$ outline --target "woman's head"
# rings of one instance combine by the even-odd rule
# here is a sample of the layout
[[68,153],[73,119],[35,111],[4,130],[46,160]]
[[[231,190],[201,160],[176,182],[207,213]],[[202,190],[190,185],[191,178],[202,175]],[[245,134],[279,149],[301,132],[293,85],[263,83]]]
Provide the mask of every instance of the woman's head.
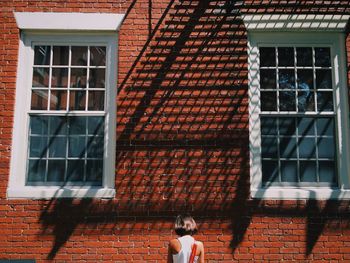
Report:
[[178,215],[175,221],[175,231],[177,235],[181,236],[188,235],[192,235],[196,233],[197,231],[197,227],[196,223],[192,217],[188,215],[184,216]]

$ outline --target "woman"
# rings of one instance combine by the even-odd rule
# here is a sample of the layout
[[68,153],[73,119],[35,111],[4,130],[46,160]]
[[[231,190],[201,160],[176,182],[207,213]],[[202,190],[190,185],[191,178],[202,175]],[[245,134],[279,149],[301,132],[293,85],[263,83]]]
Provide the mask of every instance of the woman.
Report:
[[194,240],[192,236],[197,232],[197,228],[196,224],[194,220],[191,216],[177,216],[175,223],[175,230],[176,234],[181,237],[176,239],[172,239],[169,243],[168,252],[168,258],[167,263],[190,263],[191,253],[193,258],[194,255],[194,263],[204,263],[204,247],[202,242]]

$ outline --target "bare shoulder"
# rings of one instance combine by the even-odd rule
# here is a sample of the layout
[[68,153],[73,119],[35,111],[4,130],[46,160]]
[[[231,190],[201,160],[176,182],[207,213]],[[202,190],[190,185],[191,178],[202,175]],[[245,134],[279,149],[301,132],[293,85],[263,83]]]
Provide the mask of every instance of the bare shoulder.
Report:
[[196,239],[196,243],[199,248],[204,248],[204,246],[202,242],[201,241],[197,241]]
[[170,248],[172,253],[174,254],[178,253],[181,249],[181,245],[179,241],[177,240],[179,239],[173,239],[169,241],[169,248]]

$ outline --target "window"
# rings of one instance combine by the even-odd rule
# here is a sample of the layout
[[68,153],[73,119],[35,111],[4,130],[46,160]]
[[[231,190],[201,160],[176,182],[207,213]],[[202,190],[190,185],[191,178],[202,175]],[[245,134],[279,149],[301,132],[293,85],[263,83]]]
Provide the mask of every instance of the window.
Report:
[[[43,33],[39,31],[25,31],[32,28],[39,29],[31,25],[40,17],[44,19],[41,23],[46,26],[54,19],[64,22],[64,18],[70,17],[80,22],[71,23],[67,29],[81,29],[82,21],[89,21],[95,14],[16,13],[18,26],[23,29],[20,42],[13,141],[10,178],[8,190],[8,198],[92,197],[114,197],[115,120],[116,56],[116,34],[114,25],[109,31],[96,31],[87,33],[78,31],[74,33],[68,31],[60,32],[53,31],[61,27],[58,22],[51,26],[54,30],[50,33]],[[102,20],[104,14],[97,14]],[[49,20],[45,24],[45,16]],[[102,25],[97,22],[97,28]]]
[[[289,199],[308,198],[326,199],[331,198],[349,198],[349,142],[349,130],[347,88],[346,84],[344,35],[340,32],[316,32],[316,30],[307,30],[303,32],[290,30],[283,32],[276,21],[269,21],[264,24],[264,19],[260,18],[261,24],[250,18],[254,23],[247,22],[249,49],[250,145],[251,157],[251,196],[257,198]],[[267,32],[261,31],[271,25]]]

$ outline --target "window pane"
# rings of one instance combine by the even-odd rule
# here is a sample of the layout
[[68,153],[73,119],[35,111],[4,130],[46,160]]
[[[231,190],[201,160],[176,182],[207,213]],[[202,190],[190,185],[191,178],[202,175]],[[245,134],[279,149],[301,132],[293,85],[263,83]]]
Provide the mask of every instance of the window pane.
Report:
[[88,134],[104,135],[104,116],[95,116],[93,117],[89,117],[88,120]]
[[49,140],[49,157],[52,157],[65,158],[66,154],[66,137],[50,137]]
[[70,136],[69,139],[69,147],[68,156],[71,157],[78,157],[83,158],[85,157],[86,145],[86,137],[84,136]]
[[311,135],[315,135],[315,126],[314,118],[298,118],[298,132],[299,136],[303,136],[306,135],[310,136]]
[[281,157],[286,158],[295,158],[297,157],[296,153],[296,149],[297,145],[296,142],[296,138],[292,137],[282,137],[284,138],[280,138],[280,153]]
[[51,90],[50,103],[50,110],[66,110],[67,102],[67,92],[62,90]]
[[335,162],[333,161],[320,161],[319,164],[319,172],[320,182],[329,182],[335,184],[337,180],[336,179],[336,175]]
[[313,89],[313,70],[311,69],[298,69],[297,71],[298,89],[300,89],[306,91],[310,91],[310,89]]
[[259,48],[260,54],[260,65],[261,67],[270,66],[275,66],[276,64],[275,48],[265,47],[261,47]]
[[294,66],[294,49],[289,47],[279,47],[278,50],[278,66]]
[[47,137],[41,136],[30,136],[29,140],[29,157],[44,158],[46,157],[47,145]]
[[317,121],[317,133],[320,137],[320,135],[334,136],[334,122],[333,118],[318,118]]
[[104,137],[100,137],[94,136],[96,137],[90,137],[88,138],[88,142],[87,157],[90,158],[103,158],[104,146]]
[[322,47],[318,48],[315,48],[315,66],[322,67],[330,67],[331,65],[330,48]]
[[85,135],[86,133],[86,117],[80,116],[76,116],[74,117],[70,117],[69,120],[69,134],[74,135]]
[[298,182],[297,171],[297,162],[295,161],[281,161],[281,181],[284,182]]
[[296,133],[296,131],[295,118],[279,118],[279,129],[280,135],[285,136],[295,135]]
[[48,91],[46,90],[32,90],[31,99],[31,109],[34,110],[47,110],[48,102]]
[[89,83],[89,88],[105,88],[105,69],[92,69],[90,70]]
[[67,133],[67,121],[66,117],[62,116],[51,116],[50,119],[50,130],[49,134],[52,135],[66,135]]
[[51,47],[49,46],[35,46],[34,49],[34,65],[49,65],[50,63],[50,55]]
[[30,134],[43,135],[47,135],[48,133],[48,117],[44,116],[30,116]]
[[262,140],[262,157],[265,158],[276,158],[278,157],[277,144],[277,138],[273,138],[263,137]]
[[279,88],[282,89],[295,89],[295,70],[291,69],[280,69],[279,72]]
[[88,49],[85,45],[85,47],[77,46],[73,46],[71,47],[72,53],[72,65],[79,66],[87,66],[87,55]]
[[34,69],[33,67],[33,72],[32,87],[49,87],[49,79],[50,69],[48,68],[43,68],[35,67]]
[[317,92],[317,103],[318,111],[333,111],[333,93],[331,92]]
[[263,89],[276,89],[276,70],[272,69],[261,69],[260,72],[260,88]]
[[86,91],[71,91],[70,94],[70,101],[69,106],[70,110],[85,110],[86,96]]
[[51,87],[67,88],[68,86],[68,69],[66,68],[53,68],[52,70],[52,74]]
[[315,138],[309,138],[303,137],[305,138],[299,138],[299,158],[316,158],[316,143]]
[[298,111],[300,112],[315,111],[315,103],[314,92],[310,91],[299,91],[298,94]]
[[296,102],[295,91],[280,91],[279,96],[280,107],[280,111],[296,111]]
[[261,95],[261,110],[264,111],[276,111],[277,109],[277,103],[276,92],[263,92],[262,90]]
[[53,49],[53,65],[68,65],[69,57],[69,47],[67,46],[54,46]]
[[314,161],[301,161],[300,164],[300,181],[303,182],[317,182],[317,178],[316,169],[317,169],[316,162]]
[[318,156],[319,158],[323,158],[334,159],[335,157],[335,143],[334,138],[330,138],[326,137],[328,138],[319,138],[318,141]]
[[267,182],[279,182],[278,169],[278,162],[276,161],[271,161],[263,160],[262,163],[262,176],[263,184]]
[[261,134],[264,135],[277,135],[277,120],[274,118],[266,118],[262,117],[261,120]]
[[102,91],[89,91],[88,104],[88,110],[93,111],[103,111],[104,109],[104,92]]
[[48,171],[47,180],[50,182],[62,182],[64,181],[65,167],[65,160],[48,160]]
[[95,66],[105,66],[106,62],[105,63],[106,57],[106,47],[90,47],[90,65]]
[[75,88],[86,88],[87,80],[87,70],[83,68],[72,68],[71,70],[71,74],[70,87]]
[[312,60],[313,62],[312,55],[312,48],[304,47],[299,47],[301,48],[296,48],[297,56],[297,66],[312,66]]
[[28,165],[28,176],[27,181],[30,182],[41,182],[45,181],[46,162],[45,160],[29,160]]
[[332,89],[332,73],[331,69],[317,69],[316,72],[316,88],[319,89]]
[[102,183],[103,167],[103,160],[89,160],[87,161],[86,176],[86,180],[89,181],[97,182],[101,184]]
[[67,179],[67,181],[83,181],[84,177],[84,167],[85,162],[82,160],[68,160]]

